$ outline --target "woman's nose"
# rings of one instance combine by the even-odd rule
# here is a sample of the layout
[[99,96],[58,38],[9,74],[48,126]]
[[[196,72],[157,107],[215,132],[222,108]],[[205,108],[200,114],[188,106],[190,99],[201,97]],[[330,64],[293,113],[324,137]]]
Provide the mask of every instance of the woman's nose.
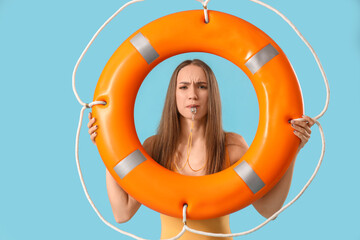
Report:
[[195,85],[193,83],[189,88],[189,99],[193,100],[197,100],[198,98],[197,89]]

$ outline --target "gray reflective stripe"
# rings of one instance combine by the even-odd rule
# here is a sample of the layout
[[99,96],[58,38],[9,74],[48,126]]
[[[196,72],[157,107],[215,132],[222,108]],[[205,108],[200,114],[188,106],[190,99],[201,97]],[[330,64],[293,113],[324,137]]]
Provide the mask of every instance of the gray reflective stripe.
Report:
[[250,71],[254,74],[264,65],[277,55],[280,53],[270,44],[269,44],[266,46],[258,52],[245,63],[245,64]]
[[136,150],[133,152],[118,163],[114,168],[115,171],[122,180],[130,171],[131,171],[140,164],[146,160],[145,156],[139,151],[141,150]]
[[159,57],[159,55],[154,48],[153,48],[148,39],[143,36],[142,33],[139,32],[138,34],[133,37],[130,41],[135,48],[136,48],[146,61],[149,64],[151,64],[155,59]]
[[254,194],[256,193],[266,185],[264,183],[260,178],[254,171],[249,164],[245,161],[244,161],[234,168],[234,169],[236,172],[242,179],[244,181]]

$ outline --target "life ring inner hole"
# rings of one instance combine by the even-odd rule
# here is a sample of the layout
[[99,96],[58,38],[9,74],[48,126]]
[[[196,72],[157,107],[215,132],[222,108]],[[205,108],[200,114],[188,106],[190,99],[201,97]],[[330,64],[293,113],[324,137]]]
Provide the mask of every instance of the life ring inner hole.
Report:
[[192,52],[173,56],[159,63],[147,76],[142,83],[136,97],[134,112],[134,117],[136,132],[141,144],[147,138],[155,134],[160,120],[169,83],[172,73],[179,64],[185,60],[192,59],[200,59],[210,66],[214,73],[218,83],[220,94],[222,110],[222,117],[223,127],[226,132],[235,132],[243,136],[250,147],[255,135],[258,127],[259,119],[259,103],[253,86],[250,80],[243,71],[234,64],[226,59],[213,54],[200,52]]

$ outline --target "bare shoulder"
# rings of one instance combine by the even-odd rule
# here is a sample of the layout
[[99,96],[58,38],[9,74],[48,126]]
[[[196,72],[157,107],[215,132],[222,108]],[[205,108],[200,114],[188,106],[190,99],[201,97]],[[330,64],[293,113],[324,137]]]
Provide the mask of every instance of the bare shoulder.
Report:
[[226,138],[225,145],[228,150],[229,155],[230,159],[230,163],[231,165],[235,163],[245,154],[249,147],[244,138],[240,135],[236,133],[231,132],[227,132],[226,134]]
[[225,145],[228,146],[235,145],[240,147],[244,147],[248,148],[248,146],[244,138],[239,134],[232,132],[227,132],[226,135],[226,140]]
[[143,146],[146,152],[149,154],[152,152],[153,147],[156,135],[154,135],[149,137],[143,142]]

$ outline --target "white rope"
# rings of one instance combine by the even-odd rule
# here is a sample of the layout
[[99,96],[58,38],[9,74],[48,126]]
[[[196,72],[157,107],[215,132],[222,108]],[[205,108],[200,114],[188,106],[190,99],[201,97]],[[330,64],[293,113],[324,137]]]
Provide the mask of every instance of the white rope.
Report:
[[[319,67],[325,82],[327,93],[326,103],[322,112],[313,119],[315,119],[320,131],[322,140],[322,150],[319,162],[313,174],[307,183],[297,196],[268,219],[258,226],[248,231],[240,233],[226,234],[211,233],[199,231],[191,228],[186,225],[186,213],[187,205],[184,205],[183,210],[183,223],[184,225],[180,233],[174,237],[166,240],[175,240],[179,238],[184,234],[186,230],[198,234],[217,237],[234,237],[248,234],[257,230],[262,227],[275,218],[283,211],[295,202],[303,193],[312,181],[317,173],[322,162],[325,150],[325,140],[322,128],[320,124],[317,120],[326,112],[328,105],[330,92],[326,76],[322,66],[315,52],[309,43],[289,20],[277,10],[262,2],[257,0],[249,0],[266,7],[279,15],[291,26],[308,47],[312,53]],[[86,108],[90,108],[95,105],[101,104],[105,105],[107,103],[102,101],[97,101],[87,104],[82,102],[76,90],[75,83],[75,78],[78,67],[85,54],[98,35],[109,22],[124,9],[132,3],[143,1],[144,0],[132,0],[125,4],[108,19],[98,30],[94,35],[80,56],[74,68],[72,79],[72,83],[73,91],[79,103],[83,106],[80,112],[79,122],[77,131],[75,147],[75,154],[77,167],[81,183],[85,194],[90,204],[101,220],[108,226],[118,232],[138,240],[145,240],[132,234],[119,229],[104,219],[94,204],[89,195],[83,179],[79,161],[79,138],[81,126],[82,124],[83,114]],[[210,0],[195,0],[201,2],[204,8],[205,22],[208,22],[207,5]],[[305,119],[297,119],[301,121]]]

